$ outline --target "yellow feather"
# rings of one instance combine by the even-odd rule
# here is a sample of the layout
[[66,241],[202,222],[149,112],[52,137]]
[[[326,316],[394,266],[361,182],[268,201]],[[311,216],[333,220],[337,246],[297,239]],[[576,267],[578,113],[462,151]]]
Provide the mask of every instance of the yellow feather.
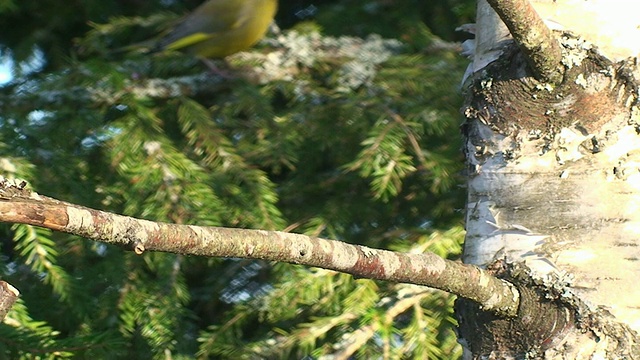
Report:
[[221,58],[246,49],[250,47],[263,38],[276,13],[277,7],[277,0],[209,0],[202,4],[186,17],[156,43],[155,50],[183,51],[204,58]]
[[179,50],[200,42],[210,39],[211,35],[203,33],[196,33],[191,35],[186,36],[165,46],[164,49],[172,51]]

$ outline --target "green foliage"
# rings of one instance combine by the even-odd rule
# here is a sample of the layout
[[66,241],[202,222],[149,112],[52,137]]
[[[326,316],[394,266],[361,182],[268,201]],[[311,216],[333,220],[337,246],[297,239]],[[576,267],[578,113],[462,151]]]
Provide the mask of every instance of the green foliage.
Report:
[[[475,2],[460,0],[433,0],[429,1],[413,0],[396,1],[382,0],[346,0],[327,3],[322,6],[317,19],[323,24],[326,32],[332,35],[351,35],[364,36],[370,33],[378,33],[386,37],[396,37],[404,40],[413,39],[420,24],[427,24],[439,37],[449,40],[455,39],[454,29],[458,25],[473,22],[475,14]],[[333,18],[338,16],[342,19],[358,19],[358,21],[341,21]]]
[[30,267],[31,271],[39,275],[45,284],[50,285],[54,294],[58,296],[63,300],[67,298],[70,285],[70,280],[69,276],[57,263],[58,253],[51,238],[51,231],[47,229],[43,229],[21,224],[16,224],[11,227],[14,233],[15,249],[23,259],[24,264]]
[[[232,79],[220,80],[198,61],[180,54],[145,56],[110,51],[144,39],[137,30],[161,30],[162,20],[172,18],[163,7],[140,6],[140,15],[157,13],[151,17],[123,17],[117,6],[86,1],[88,19],[99,23],[79,29],[58,25],[64,32],[55,40],[76,45],[63,57],[50,47],[42,49],[48,64],[0,88],[0,168],[4,176],[25,178],[40,193],[79,204],[158,221],[189,224],[285,230],[399,251],[430,252],[455,259],[460,252],[462,194],[457,186],[461,162],[458,128],[458,84],[466,64],[450,50],[423,50],[442,32],[423,25],[407,7],[398,6],[382,24],[367,24],[368,30],[384,24],[384,34],[404,41],[383,40],[380,36],[331,38],[314,32],[318,27],[335,31],[346,14],[363,10],[347,2],[322,11],[320,25],[306,24],[304,33],[286,31],[265,41],[258,50],[230,58]],[[318,357],[331,354],[367,358],[455,358],[458,354],[451,312],[452,296],[420,287],[361,279],[325,270],[239,259],[209,259],[166,254],[135,255],[118,248],[23,225],[1,227],[0,275],[19,289],[23,295],[0,328],[0,357],[17,358],[289,358]],[[39,43],[29,35],[17,46],[18,37],[1,41],[13,51]],[[12,22],[31,7],[15,2],[6,15]],[[404,12],[406,24],[393,34],[392,20]],[[463,21],[467,13],[461,4],[451,11]]]
[[[419,286],[381,283],[371,280],[355,280],[351,276],[320,269],[309,269],[298,266],[280,265],[283,271],[274,286],[267,295],[227,313],[223,323],[210,326],[201,335],[200,355],[207,357],[242,358],[300,358],[310,354],[315,357],[331,354],[342,356],[358,355],[363,358],[375,358],[387,350],[389,358],[453,358],[457,354],[456,343],[450,327],[454,322],[451,312],[454,297]],[[420,236],[408,251],[432,251],[452,255],[458,250],[462,232],[458,227],[444,233],[436,232],[426,236]],[[250,322],[255,327],[265,327],[268,331],[247,334],[246,322]]]

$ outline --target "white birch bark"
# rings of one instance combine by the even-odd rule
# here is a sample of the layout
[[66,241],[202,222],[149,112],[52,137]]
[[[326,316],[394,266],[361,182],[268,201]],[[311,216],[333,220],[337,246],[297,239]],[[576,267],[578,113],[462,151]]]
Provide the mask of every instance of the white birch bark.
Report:
[[[599,122],[585,126],[580,118],[567,119],[565,127],[554,129],[552,138],[538,137],[540,129],[521,129],[505,135],[486,125],[476,123],[475,133],[482,141],[466,139],[466,151],[471,169],[468,182],[469,189],[466,222],[467,230],[464,261],[483,266],[503,257],[510,262],[524,261],[541,276],[552,272],[572,278],[572,288],[589,304],[606,308],[620,321],[640,332],[640,130],[640,110],[631,104],[632,98],[624,98],[619,101],[627,107],[603,105],[594,99],[592,112],[601,113]],[[614,62],[640,54],[640,12],[635,1],[613,0],[546,0],[532,2],[538,13],[553,26],[569,30],[597,46],[600,52]],[[500,54],[500,44],[509,32],[484,0],[479,0],[476,30],[476,46],[471,72],[478,72]],[[580,80],[584,89],[600,89],[617,86],[610,77],[593,75]],[[582,348],[584,359],[599,354],[595,343],[592,348]],[[572,94],[565,94],[567,108],[574,105]],[[548,110],[562,113],[563,105]]]

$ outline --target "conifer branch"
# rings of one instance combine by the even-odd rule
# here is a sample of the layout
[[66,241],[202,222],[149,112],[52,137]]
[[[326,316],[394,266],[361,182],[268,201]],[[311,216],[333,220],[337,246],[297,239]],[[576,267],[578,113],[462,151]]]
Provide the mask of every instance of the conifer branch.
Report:
[[88,208],[43,196],[25,189],[26,183],[0,178],[0,221],[33,225],[80,236],[93,240],[121,246],[134,251],[140,255],[147,251],[157,251],[202,256],[260,259],[312,266],[347,273],[356,277],[422,285],[446,291],[479,303],[483,309],[504,316],[516,316],[519,302],[519,293],[515,286],[503,280],[496,278],[478,267],[444,259],[432,253],[413,254],[388,251],[286,232],[170,224],[138,219]]
[[[364,326],[362,326],[347,336],[345,337],[345,341],[336,353],[332,354],[335,359],[349,359],[373,337],[379,331],[382,326],[383,322],[375,322]],[[405,312],[411,307],[420,306],[420,302],[430,294],[427,292],[422,292],[409,297],[408,298],[400,299],[386,311],[385,317],[386,317],[385,321],[392,322],[396,317]]]

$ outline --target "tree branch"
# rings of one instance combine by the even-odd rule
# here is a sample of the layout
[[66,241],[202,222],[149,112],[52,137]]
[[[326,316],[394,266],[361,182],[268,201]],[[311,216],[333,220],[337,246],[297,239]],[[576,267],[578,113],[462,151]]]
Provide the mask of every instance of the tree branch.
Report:
[[519,293],[515,286],[491,275],[478,267],[443,259],[433,253],[417,254],[394,252],[286,232],[180,225],[148,221],[101,211],[55,200],[25,189],[26,182],[17,183],[0,177],[0,221],[40,226],[131,249],[140,255],[146,251],[158,251],[189,255],[260,259],[312,266],[343,272],[357,277],[423,285],[453,293],[481,304],[482,308],[502,316],[515,316],[518,308]]
[[524,54],[537,79],[555,84],[559,84],[563,78],[563,74],[561,62],[562,56],[561,46],[556,38],[527,0],[487,0],[487,1],[506,25],[514,39]]
[[0,281],[0,321],[4,320],[7,314],[13,305],[17,300],[20,293],[17,289],[8,283],[4,281]]

